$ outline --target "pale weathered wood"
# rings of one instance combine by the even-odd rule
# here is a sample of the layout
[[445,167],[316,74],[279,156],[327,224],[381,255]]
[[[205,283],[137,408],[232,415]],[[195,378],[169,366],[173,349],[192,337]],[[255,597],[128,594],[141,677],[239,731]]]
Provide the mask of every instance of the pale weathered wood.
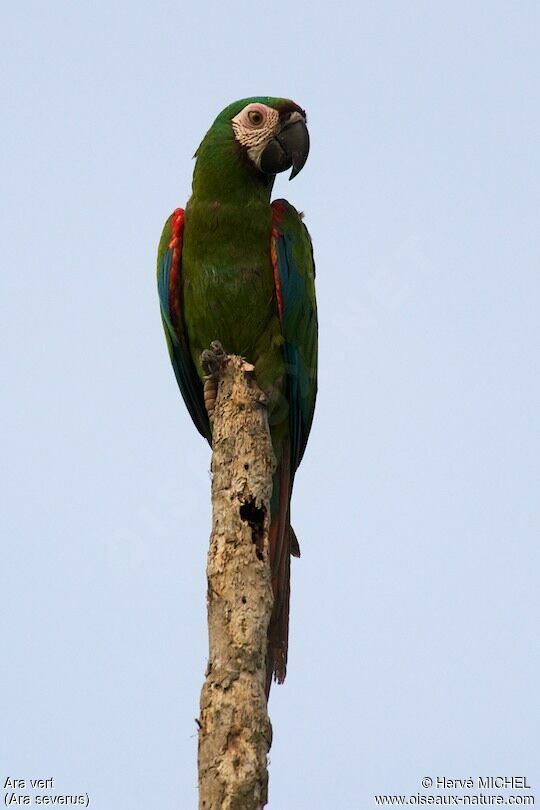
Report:
[[248,374],[252,367],[239,357],[226,356],[219,359],[217,373],[219,383],[213,418],[212,489],[213,518],[207,569],[208,595],[209,660],[201,695],[198,761],[199,779],[199,810],[259,810],[266,805],[268,788],[267,755],[271,744],[272,732],[265,694],[265,671],[268,627],[273,603],[268,550],[269,504],[275,460],[271,444],[264,396]]

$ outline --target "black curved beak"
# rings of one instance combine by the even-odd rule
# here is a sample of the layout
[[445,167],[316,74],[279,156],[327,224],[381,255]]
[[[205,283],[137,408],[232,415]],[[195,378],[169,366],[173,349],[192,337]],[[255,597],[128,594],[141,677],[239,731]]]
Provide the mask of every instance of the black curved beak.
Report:
[[309,135],[305,120],[299,113],[294,113],[289,117],[293,120],[286,122],[278,134],[271,140],[262,153],[260,161],[260,169],[267,174],[275,174],[286,170],[292,166],[292,170],[289,179],[293,179],[301,170],[305,164],[309,153]]

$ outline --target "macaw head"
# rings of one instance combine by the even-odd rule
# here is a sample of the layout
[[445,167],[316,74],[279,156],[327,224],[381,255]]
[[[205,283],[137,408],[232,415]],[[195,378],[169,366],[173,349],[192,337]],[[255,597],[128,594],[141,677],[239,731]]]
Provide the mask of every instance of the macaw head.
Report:
[[309,151],[309,135],[306,124],[306,113],[292,101],[269,98],[265,99],[245,99],[240,110],[230,120],[235,139],[257,169],[265,174],[272,175],[292,168],[289,179],[295,177],[305,165]]
[[309,134],[307,129],[305,111],[291,100],[263,96],[243,99],[230,105],[220,113],[203,140],[196,154],[198,161],[202,160],[214,162],[219,157],[223,160],[233,157],[240,158],[240,163],[250,166],[266,185],[271,185],[276,174],[292,168],[289,180],[296,176],[306,163],[309,151]]

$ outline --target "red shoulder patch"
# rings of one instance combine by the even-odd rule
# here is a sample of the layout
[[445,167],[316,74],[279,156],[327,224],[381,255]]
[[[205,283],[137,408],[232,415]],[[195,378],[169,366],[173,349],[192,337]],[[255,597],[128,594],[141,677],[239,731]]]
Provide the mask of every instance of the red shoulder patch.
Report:
[[274,275],[274,278],[280,323],[283,319],[283,303],[281,287],[279,275],[276,246],[276,240],[280,235],[279,224],[282,220],[285,209],[284,203],[280,200],[275,200],[271,205],[273,217],[272,222],[271,247],[271,258]]
[[274,221],[278,222],[278,223],[282,221],[285,210],[285,201],[279,199],[272,202],[271,206],[273,213],[273,217]]
[[184,209],[178,208],[172,213],[171,232],[171,238],[168,246],[172,253],[171,268],[169,278],[169,310],[173,327],[176,329],[180,322],[181,312],[181,260],[184,222]]

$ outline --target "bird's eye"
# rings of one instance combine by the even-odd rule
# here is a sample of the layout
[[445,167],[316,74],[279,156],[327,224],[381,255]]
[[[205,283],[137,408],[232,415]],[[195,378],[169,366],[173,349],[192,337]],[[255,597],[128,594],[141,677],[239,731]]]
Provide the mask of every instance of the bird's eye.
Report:
[[248,112],[248,116],[250,123],[254,126],[260,126],[264,119],[263,113],[259,110],[255,109]]

